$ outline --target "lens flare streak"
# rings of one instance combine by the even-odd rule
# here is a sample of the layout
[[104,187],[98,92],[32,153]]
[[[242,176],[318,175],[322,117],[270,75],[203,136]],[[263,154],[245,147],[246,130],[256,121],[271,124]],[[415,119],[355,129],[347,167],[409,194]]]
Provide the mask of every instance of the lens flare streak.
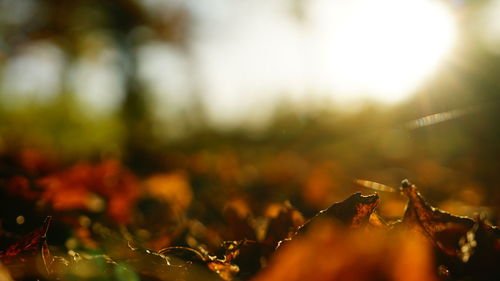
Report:
[[392,187],[386,185],[371,181],[365,180],[357,179],[356,178],[355,183],[364,187],[379,191],[394,192],[396,192],[396,189]]
[[473,111],[473,109],[458,109],[449,111],[438,113],[426,116],[412,121],[405,124],[404,128],[411,130],[432,125],[458,118],[467,114]]

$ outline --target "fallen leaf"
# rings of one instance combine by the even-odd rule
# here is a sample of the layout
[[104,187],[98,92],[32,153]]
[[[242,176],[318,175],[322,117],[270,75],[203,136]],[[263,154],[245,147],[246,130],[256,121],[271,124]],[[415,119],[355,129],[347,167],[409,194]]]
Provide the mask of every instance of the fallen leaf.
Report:
[[358,228],[368,223],[371,214],[378,204],[379,198],[377,194],[363,196],[359,191],[341,202],[335,203],[328,208],[321,211],[299,228],[296,234],[301,234],[307,231],[310,226],[311,225],[318,221],[326,220],[352,228]]
[[42,276],[50,274],[50,269],[48,266],[52,259],[46,240],[46,236],[52,217],[48,216],[40,227],[24,236],[6,249],[0,252],[0,260],[10,271],[14,278],[21,276]]
[[408,197],[408,202],[403,220],[403,224],[419,231],[428,236],[446,255],[453,256],[458,256],[460,252],[458,245],[459,239],[475,224],[471,218],[455,216],[431,206],[423,199],[416,186],[412,184],[408,181],[404,180],[401,185],[401,189],[404,195]]
[[366,281],[371,280],[408,281],[433,281],[437,280],[435,275],[432,254],[429,243],[419,234],[401,230],[401,231],[388,232],[380,229],[360,229],[346,228],[340,225],[324,221],[311,226],[311,230],[299,237],[295,238],[281,247],[271,259],[268,265],[252,281],[284,280],[291,281],[307,280],[312,281],[349,280]]

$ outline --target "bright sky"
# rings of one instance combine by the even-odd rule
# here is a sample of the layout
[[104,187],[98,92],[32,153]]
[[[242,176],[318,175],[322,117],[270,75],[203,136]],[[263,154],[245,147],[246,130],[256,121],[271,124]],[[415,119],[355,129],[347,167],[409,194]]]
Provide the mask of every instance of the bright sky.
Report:
[[[138,48],[139,74],[154,97],[157,113],[166,115],[181,111],[190,103],[194,91],[199,93],[214,123],[236,124],[249,118],[264,120],[276,104],[285,100],[300,104],[311,100],[349,108],[366,98],[386,103],[395,103],[408,97],[433,74],[453,48],[457,38],[453,13],[450,7],[441,6],[440,1],[424,0],[380,0],[376,1],[364,0],[273,0],[177,0],[168,5],[186,5],[194,17],[192,44],[187,56],[180,50],[161,42],[150,41]],[[119,66],[120,54],[113,51],[113,45],[101,44],[104,48],[79,59],[68,74],[70,85],[84,104],[96,110],[109,110],[118,104],[123,94],[123,77],[116,72]],[[56,91],[60,78],[64,56],[51,43],[41,43],[23,51],[8,63],[4,75],[3,92],[26,93],[38,90],[37,95],[47,96]],[[496,43],[490,38],[500,38],[498,18],[485,11],[485,28],[490,45]],[[293,18],[293,4],[304,6],[302,20]],[[158,12],[164,0],[142,0]],[[493,0],[491,7],[498,7],[499,0]]]
[[290,13],[292,1],[268,1],[264,0],[246,1],[203,0],[201,5],[198,0],[193,8],[196,12],[199,23],[195,51],[199,64],[203,86],[206,91],[206,103],[216,119],[237,120],[239,116],[253,115],[265,116],[269,105],[286,98],[298,102],[309,99],[327,100],[342,106],[351,106],[363,99],[371,99],[387,103],[392,103],[403,100],[430,76],[453,45],[456,34],[452,13],[436,1],[420,0],[401,1],[393,0],[353,0],[349,1],[333,0],[304,1],[305,14],[303,21],[297,21]]

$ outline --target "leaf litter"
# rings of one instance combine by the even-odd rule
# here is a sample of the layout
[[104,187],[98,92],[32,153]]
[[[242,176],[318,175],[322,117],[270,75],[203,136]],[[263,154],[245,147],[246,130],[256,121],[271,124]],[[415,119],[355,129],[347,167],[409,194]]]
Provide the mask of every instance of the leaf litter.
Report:
[[[431,206],[421,195],[416,186],[404,179],[399,189],[364,180],[356,180],[358,184],[380,191],[400,191],[408,200],[404,216],[396,221],[385,221],[376,211],[380,199],[378,194],[364,195],[358,192],[332,205],[306,220],[303,214],[288,202],[273,205],[264,216],[257,217],[239,201],[228,204],[221,216],[227,225],[217,230],[183,214],[193,195],[181,171],[171,175],[159,175],[146,180],[146,193],[156,197],[147,200],[161,200],[169,208],[153,210],[164,212],[166,221],[177,223],[178,228],[173,230],[165,225],[157,230],[169,236],[167,246],[156,250],[147,246],[162,244],[151,242],[155,234],[142,229],[139,221],[147,221],[145,217],[133,218],[133,205],[140,201],[136,187],[142,185],[132,174],[115,162],[105,162],[97,166],[81,165],[62,172],[47,175],[34,183],[13,178],[28,190],[26,200],[32,200],[37,195],[56,212],[56,217],[46,217],[39,227],[19,239],[0,252],[1,274],[17,280],[96,280],[359,280],[500,280],[500,231],[479,216],[472,218],[453,215]],[[68,224],[78,245],[64,248],[50,245],[49,228],[53,219]],[[111,204],[103,206],[102,217],[85,203],[92,194],[102,197]],[[82,210],[88,215],[75,220],[73,210]],[[110,226],[105,226],[97,221],[110,221]],[[74,186],[72,190],[65,191],[69,185]],[[56,196],[56,189],[64,193]],[[27,188],[35,183],[38,188]],[[228,236],[219,230],[226,229]],[[64,196],[71,199],[65,202]]]

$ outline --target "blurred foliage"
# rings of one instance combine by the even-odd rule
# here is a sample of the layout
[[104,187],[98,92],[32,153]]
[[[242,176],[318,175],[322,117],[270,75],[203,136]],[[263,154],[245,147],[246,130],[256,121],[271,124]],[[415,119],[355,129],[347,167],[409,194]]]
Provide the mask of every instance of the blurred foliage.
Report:
[[[40,225],[41,217],[52,214],[55,220],[46,237],[54,252],[72,252],[74,261],[80,259],[82,263],[70,265],[66,278],[95,280],[102,271],[118,280],[139,280],[135,271],[127,269],[129,265],[113,262],[124,256],[133,256],[137,260],[146,259],[165,267],[161,256],[136,249],[158,250],[170,246],[180,246],[206,250],[211,253],[219,251],[221,242],[233,240],[277,241],[276,237],[264,237],[265,224],[275,236],[284,236],[320,210],[358,190],[353,180],[359,178],[395,185],[405,177],[415,181],[432,204],[457,215],[483,214],[497,226],[500,221],[500,185],[497,176],[500,166],[499,93],[500,57],[482,48],[471,23],[477,20],[476,4],[467,3],[460,23],[466,40],[452,60],[411,99],[392,107],[366,102],[358,111],[349,113],[333,107],[320,105],[301,110],[285,102],[277,109],[267,125],[257,128],[244,125],[229,130],[212,126],[207,122],[197,100],[186,118],[172,121],[160,120],[154,116],[147,86],[138,79],[135,53],[138,42],[152,37],[188,52],[190,19],[189,12],[175,5],[161,12],[133,0],[94,1],[23,1],[30,16],[6,17],[0,20],[1,44],[0,62],[5,62],[25,45],[38,40],[50,41],[62,49],[69,62],[77,60],[80,55],[92,48],[82,42],[85,34],[101,32],[122,55],[120,71],[125,78],[125,93],[119,109],[98,115],[80,105],[64,82],[61,91],[45,102],[34,101],[17,106],[5,100],[13,96],[0,92],[0,139],[1,249]],[[278,255],[267,275],[257,276],[259,280],[285,278],[292,267],[296,276],[308,276],[310,280],[318,280],[304,263],[315,258],[318,263],[319,273],[345,277],[346,272],[356,272],[360,280],[368,280],[365,275],[396,276],[389,280],[402,280],[405,273],[417,280],[437,278],[428,272],[432,258],[421,240],[407,240],[399,234],[388,238],[378,233],[343,235],[343,230],[328,226],[317,235],[307,236]],[[384,219],[402,218],[406,200],[398,194],[382,193],[378,212]],[[444,122],[410,129],[405,125],[425,116],[463,109],[465,114]],[[208,254],[199,259],[231,276],[233,269],[220,260],[231,256],[218,253],[217,259],[210,260]],[[338,258],[333,254],[339,251],[348,253],[335,270],[325,263]],[[270,250],[264,246],[257,250],[248,246],[249,256],[265,256]],[[358,272],[357,265],[348,262],[361,259],[374,261]],[[201,267],[192,273],[210,280],[212,272]],[[260,268],[260,261],[246,260],[247,268]],[[366,249],[357,245],[367,239],[376,242]],[[14,1],[3,1],[2,5],[23,9]],[[406,272],[407,264],[418,264],[417,270]],[[327,243],[328,254],[315,255]],[[125,242],[133,240],[138,248],[127,247]],[[147,272],[140,276],[157,276],[159,272]],[[241,278],[246,279],[254,273],[244,272]],[[114,253],[112,258],[101,253]]]

